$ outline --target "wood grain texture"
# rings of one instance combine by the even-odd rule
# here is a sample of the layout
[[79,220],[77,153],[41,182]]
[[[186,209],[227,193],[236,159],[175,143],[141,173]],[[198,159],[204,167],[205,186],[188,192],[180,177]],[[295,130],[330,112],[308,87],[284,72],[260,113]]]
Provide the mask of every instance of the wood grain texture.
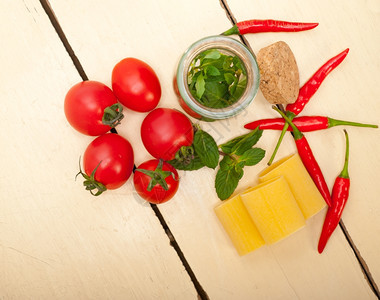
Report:
[[[199,281],[212,299],[248,299],[253,297],[263,298],[270,295],[271,298],[300,299],[318,299],[325,296],[326,298],[349,298],[349,297],[370,299],[374,297],[365,280],[356,259],[341,232],[335,234],[338,242],[329,247],[333,249],[322,256],[317,253],[316,248],[324,215],[321,213],[308,222],[307,227],[291,237],[272,247],[265,247],[243,258],[238,257],[213,213],[213,207],[219,202],[213,189],[215,172],[211,170],[201,170],[194,173],[181,172],[181,187],[175,199],[159,207]],[[214,1],[154,3],[147,1],[131,4],[112,1],[108,5],[98,2],[86,14],[80,14],[84,9],[73,2],[72,5],[64,5],[54,0],[52,6],[90,77],[108,81],[110,70],[118,59],[125,56],[136,56],[150,63],[155,68],[163,85],[163,96],[160,106],[178,107],[171,85],[176,64],[184,49],[194,41],[207,35],[217,34],[230,26],[224,11]],[[325,61],[348,46],[337,45],[329,51],[325,48],[332,43],[326,39],[326,34],[315,36],[315,33],[309,36],[302,32],[302,36],[291,35],[289,43],[293,49],[297,43],[303,47],[294,54],[302,67],[301,82],[304,82]],[[219,143],[246,131],[242,129],[242,124],[257,118],[276,115],[259,94],[252,106],[236,118],[203,125],[203,128],[212,134]],[[339,130],[321,134],[317,133],[311,137],[312,148],[322,149],[317,151],[320,163],[325,170],[331,163],[331,158],[336,163],[331,165],[331,172],[326,175],[330,183],[341,166],[338,158],[343,157],[343,139],[340,141],[335,137]],[[242,188],[255,184],[257,175],[265,167],[265,162],[257,166],[247,169],[244,178],[238,188]],[[256,51],[265,45],[278,40],[278,35],[256,35],[250,46]],[[130,129],[142,120],[143,116],[131,112],[126,123],[118,130],[126,135],[133,135]],[[347,71],[342,70],[338,75],[332,74],[329,85],[325,83],[326,94],[329,86],[336,91],[340,85],[343,92],[347,87],[344,85],[344,75]],[[258,145],[269,150],[274,148],[279,133],[268,132],[262,138]],[[278,159],[295,151],[294,143],[289,136],[284,142],[278,155]],[[286,15],[287,19],[303,16],[308,19],[307,10],[299,3],[292,7],[297,11]],[[251,2],[240,4],[232,12],[254,13],[250,9]],[[323,157],[326,135],[331,135],[330,149]],[[143,150],[138,154],[137,161],[141,161],[147,157]],[[198,6],[203,8],[197,14],[186,13]],[[138,139],[133,139],[138,149],[143,149]],[[326,105],[319,111],[322,113],[336,112],[327,110]],[[112,26],[105,26],[97,21],[100,19]],[[273,2],[269,10],[278,4]],[[324,3],[325,10],[329,7],[327,2]],[[316,4],[310,4],[310,11]],[[77,25],[82,21],[84,25],[80,27]],[[338,78],[333,81],[333,75]],[[338,94],[331,96],[337,98]]]
[[1,133],[0,206],[0,299],[155,299],[176,298],[195,299],[197,293],[176,253],[170,245],[169,240],[152,209],[132,194],[131,183],[116,192],[104,194],[101,198],[95,198],[85,191],[80,180],[73,181],[78,169],[78,160],[87,145],[93,138],[80,135],[69,126],[63,113],[63,102],[65,94],[70,86],[81,80],[68,55],[38,1],[25,1],[7,1],[6,9],[0,11],[0,36],[3,44],[0,50],[1,72],[0,88],[2,105],[0,112]]
[[[134,194],[131,180],[122,188],[95,199],[83,190],[80,182],[74,182],[78,158],[90,140],[70,128],[63,115],[62,102],[67,89],[80,78],[37,0],[8,1],[7,11],[1,11],[0,37],[10,43],[0,50],[2,68],[0,85],[1,97],[8,104],[1,109],[0,155],[5,166],[0,169],[0,187],[3,192],[0,198],[0,262],[3,270],[0,274],[0,298],[117,299],[195,299],[196,292],[152,210]],[[356,258],[341,231],[335,232],[323,255],[317,253],[317,244],[324,217],[324,211],[309,219],[305,228],[277,244],[264,247],[243,257],[239,257],[212,210],[219,203],[214,188],[215,170],[203,169],[196,172],[180,172],[181,182],[177,196],[159,208],[196,276],[211,299],[376,299],[364,277]],[[160,79],[163,93],[160,106],[179,108],[172,86],[176,65],[183,51],[197,39],[222,32],[232,26],[218,0],[170,1],[96,1],[52,0],[51,5],[70,43],[89,78],[110,85],[112,67],[121,59],[130,56],[144,60],[154,68]],[[287,42],[294,53],[299,67],[301,85],[324,62],[347,47],[351,49],[347,59],[331,74],[305,110],[304,114],[324,114],[336,118],[365,122],[379,123],[379,89],[376,80],[380,68],[377,57],[379,46],[379,8],[376,1],[277,1],[227,0],[235,19],[266,18],[321,22],[316,30],[293,34],[259,34],[246,37],[254,51],[280,40]],[[375,238],[379,231],[377,196],[380,160],[375,154],[379,151],[379,130],[347,128],[351,139],[350,173],[352,178],[352,192],[343,217],[346,225],[375,279],[379,282],[380,272],[377,251],[380,241]],[[344,154],[344,136],[341,127],[311,134],[307,136],[330,186],[342,167]],[[243,124],[258,118],[276,116],[260,92],[250,107],[240,115],[228,120],[202,124],[203,129],[213,135],[218,144],[245,132]],[[150,157],[143,147],[138,128],[145,115],[126,110],[126,117],[117,132],[133,142],[137,165]],[[272,131],[264,134],[257,145],[269,151],[260,165],[247,168],[238,190],[257,184],[257,174],[263,169],[280,133]],[[296,151],[293,140],[288,134],[276,157],[281,158]]]

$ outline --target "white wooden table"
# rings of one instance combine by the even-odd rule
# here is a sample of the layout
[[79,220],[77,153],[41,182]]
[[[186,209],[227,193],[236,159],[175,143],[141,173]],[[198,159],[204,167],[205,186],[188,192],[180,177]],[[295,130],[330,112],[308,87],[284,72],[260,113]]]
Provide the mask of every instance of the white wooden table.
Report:
[[[274,245],[262,248],[243,257],[238,256],[214,214],[213,209],[219,202],[213,187],[215,171],[206,168],[195,172],[181,172],[181,186],[174,199],[154,209],[136,196],[130,179],[122,188],[95,198],[84,190],[80,180],[75,181],[78,158],[92,139],[76,132],[68,125],[63,112],[63,97],[72,85],[86,78],[103,82],[110,86],[112,68],[122,58],[135,57],[147,62],[155,69],[161,81],[163,94],[159,106],[179,108],[172,86],[176,64],[183,51],[194,41],[203,37],[220,33],[232,26],[233,21],[267,18],[321,23],[315,30],[298,33],[271,33],[248,35],[244,38],[254,52],[279,40],[287,41],[296,56],[302,84],[328,59],[348,47],[350,52],[346,59],[325,81],[303,113],[380,124],[380,110],[380,4],[379,0],[317,1],[194,0],[190,1],[50,0],[50,8],[43,0],[3,0],[0,9],[0,66],[0,122],[1,126],[0,137],[0,299],[198,299],[361,299],[375,299],[379,296],[380,274],[380,198],[380,131],[375,129],[348,128],[351,143],[350,156],[351,194],[343,216],[344,227],[338,227],[322,256],[317,251],[317,244],[324,217],[323,211],[308,221],[306,227],[290,237]],[[330,187],[343,166],[344,140],[342,128],[337,127],[324,131],[309,133],[307,136]],[[219,143],[245,132],[243,126],[247,121],[276,116],[260,92],[252,105],[236,119],[201,124]],[[138,128],[145,114],[126,111],[126,117],[118,132],[134,143],[136,165],[150,158],[141,142]],[[247,169],[238,188],[243,188],[255,182],[269,157],[258,165]],[[259,143],[270,154],[276,142],[279,132],[265,132]],[[292,137],[287,135],[277,156],[282,157],[296,151]]]

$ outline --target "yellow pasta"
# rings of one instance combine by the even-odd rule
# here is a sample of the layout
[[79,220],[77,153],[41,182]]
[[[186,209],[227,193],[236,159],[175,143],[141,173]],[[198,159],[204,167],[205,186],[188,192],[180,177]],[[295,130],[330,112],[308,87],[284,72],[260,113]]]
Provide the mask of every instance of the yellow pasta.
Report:
[[272,244],[284,238],[305,226],[305,219],[284,177],[280,176],[249,189],[241,194],[241,198],[253,221],[266,243]]
[[298,154],[299,153],[283,158],[262,171],[259,175],[259,182],[263,182],[282,175],[286,180],[306,220],[307,219],[314,215],[324,208],[326,204],[324,200],[304,166]]
[[231,240],[239,255],[244,255],[264,245],[265,243],[242,202],[240,195],[236,195],[230,199],[224,201],[214,209],[217,216]]

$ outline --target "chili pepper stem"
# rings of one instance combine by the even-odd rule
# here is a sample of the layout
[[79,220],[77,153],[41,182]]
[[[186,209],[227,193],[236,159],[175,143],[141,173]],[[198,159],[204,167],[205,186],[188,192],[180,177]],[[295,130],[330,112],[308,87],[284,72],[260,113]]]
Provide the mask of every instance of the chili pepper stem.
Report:
[[348,168],[349,152],[349,139],[347,131],[344,129],[345,136],[346,142],[346,143],[345,161],[343,169],[339,176],[340,177],[345,178],[349,178]]
[[234,25],[233,27],[222,33],[220,34],[223,35],[227,36],[229,35],[240,34],[239,30],[237,25]]
[[287,130],[289,126],[289,124],[287,123],[285,123],[280,135],[280,136],[278,140],[274,150],[271,156],[269,161],[268,161],[267,165],[271,165],[272,164],[275,157],[281,144]]
[[328,125],[329,129],[331,127],[343,125],[361,127],[378,128],[378,125],[361,123],[356,122],[346,121],[329,118],[328,119]]
[[274,105],[271,107],[278,112],[285,120],[287,123],[288,124],[292,127],[295,140],[297,140],[303,137],[303,135],[299,129],[294,125],[291,119],[287,116],[279,109]]
[[[281,144],[285,134],[289,126],[289,123],[285,123],[280,136],[278,140],[274,150],[271,156],[269,161],[268,161],[267,165],[271,165],[272,164],[280,146],[280,144]],[[287,111],[286,113],[291,120],[296,116],[294,113]]]

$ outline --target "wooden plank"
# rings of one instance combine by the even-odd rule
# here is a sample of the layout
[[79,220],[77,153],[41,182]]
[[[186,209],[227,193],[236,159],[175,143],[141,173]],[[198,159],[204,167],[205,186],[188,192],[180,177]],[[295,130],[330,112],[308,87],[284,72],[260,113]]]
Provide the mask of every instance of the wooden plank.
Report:
[[[318,255],[316,248],[321,227],[324,217],[322,213],[310,220],[305,228],[286,240],[270,247],[265,247],[244,257],[238,257],[213,213],[213,207],[219,202],[213,188],[215,171],[205,169],[195,172],[181,172],[181,187],[175,199],[159,207],[176,239],[200,282],[211,298],[222,299],[280,298],[285,299],[356,298],[373,299],[374,295],[364,278],[356,259],[340,231],[335,234],[337,240],[324,255]],[[127,56],[133,56],[146,61],[155,69],[160,78],[163,89],[163,95],[160,106],[179,108],[172,87],[172,80],[179,57],[192,42],[205,36],[220,33],[231,25],[218,1],[167,1],[159,3],[155,1],[125,2],[115,0],[110,2],[92,1],[90,6],[87,1],[50,2],[89,77],[110,84],[110,73],[115,63]],[[305,66],[302,70],[301,81],[305,80],[322,62],[344,49],[345,45],[331,49],[331,41],[326,40],[326,33],[318,37],[318,48],[315,44],[316,37],[303,36],[304,40],[298,42],[300,36],[289,42],[292,48],[301,45],[295,53],[300,65]],[[241,126],[252,119],[276,115],[259,94],[253,105],[238,117],[219,122],[202,124],[203,128],[211,133],[219,143],[246,131]],[[312,146],[321,149],[326,138],[330,141],[333,151],[319,152],[317,157],[324,169],[331,165],[331,170],[326,175],[328,182],[332,181],[341,167],[344,139],[335,137],[342,131],[338,129],[323,133],[310,135]],[[128,111],[128,117],[118,130],[127,137],[136,137],[135,132],[145,115]],[[258,172],[265,167],[265,161],[260,165],[247,169],[238,189],[256,183]],[[267,132],[260,141],[258,145],[270,151],[275,145],[278,133]],[[137,150],[136,164],[149,158],[139,138],[133,138],[134,146]],[[336,83],[346,79],[348,73],[343,71],[330,78],[330,90],[327,82],[324,86],[325,93],[337,87]],[[295,151],[294,142],[288,137],[283,143],[278,154],[279,158]],[[317,4],[304,2],[302,8],[298,7],[296,16],[306,18]],[[251,12],[251,2],[246,1],[231,11],[238,13]],[[255,51],[270,41],[261,35],[265,40],[254,39],[251,44]],[[363,130],[349,130],[353,140],[363,135]],[[282,12],[273,1],[266,9]],[[334,117],[342,117],[346,107],[338,111],[333,110]],[[365,131],[372,139],[376,138],[376,133]],[[337,90],[333,95],[329,99],[339,99]],[[320,100],[326,97],[321,89],[319,93]],[[294,18],[293,11],[283,17]],[[330,40],[340,38],[338,32]],[[346,88],[339,91],[347,96]],[[317,111],[315,107],[309,106],[310,111]],[[320,112],[330,113],[324,107]],[[272,36],[268,38],[276,41],[277,36]],[[352,163],[352,173],[356,171]]]
[[[313,3],[297,1],[248,1],[227,0],[228,4],[236,20],[240,21],[254,18],[261,19],[267,18],[309,22],[319,22],[319,26],[313,30],[294,34],[278,33],[245,35],[254,52],[278,40],[286,41],[295,53],[299,67],[302,85],[323,62],[346,48],[350,48],[350,52],[344,62],[329,76],[304,110],[303,115],[314,114],[327,115],[334,118],[375,124],[379,125],[380,106],[378,101],[380,94],[377,77],[380,70],[378,55],[380,48],[380,3],[376,1],[349,1],[344,4],[337,1],[320,1]],[[380,206],[378,199],[378,179],[380,175],[380,159],[378,155],[380,140],[379,130],[346,127],[350,136],[350,174],[352,183],[350,197],[343,216],[344,223],[359,252],[367,264],[375,283],[380,284],[380,263],[377,250],[380,246],[380,240],[373,237],[380,231],[380,223],[377,216]],[[331,189],[335,178],[339,174],[344,158],[344,137],[340,126],[327,131],[307,134]],[[337,244],[347,243],[342,234],[336,234],[331,239],[324,255],[337,251]]]
[[38,0],[7,1],[0,13],[0,37],[3,42],[0,51],[1,68],[0,83],[2,106],[0,113],[0,156],[2,160],[0,171],[1,194],[0,199],[0,299],[145,299],[150,298],[163,299],[174,298],[194,299],[197,293],[177,254],[169,244],[169,240],[153,211],[133,195],[130,183],[118,191],[104,194],[101,198],[95,198],[84,190],[80,181],[73,181],[78,169],[78,158],[92,139],[75,132],[67,123],[63,111],[63,102],[66,92],[71,85],[81,80],[69,57]]

